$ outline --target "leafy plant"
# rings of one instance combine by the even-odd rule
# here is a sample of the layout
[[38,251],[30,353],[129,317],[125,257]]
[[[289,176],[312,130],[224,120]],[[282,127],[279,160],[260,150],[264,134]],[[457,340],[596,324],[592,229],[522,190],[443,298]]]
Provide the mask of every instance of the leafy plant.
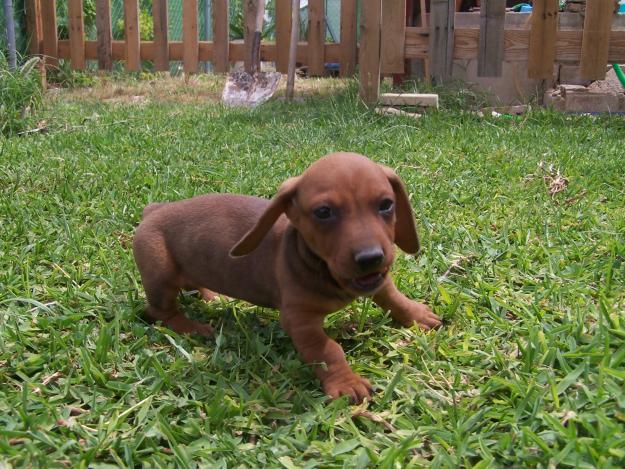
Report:
[[41,59],[34,57],[29,59],[15,71],[10,70],[5,56],[0,53],[0,134],[8,135],[22,131],[26,128],[30,120],[31,111],[41,104],[43,91],[40,76],[36,67]]

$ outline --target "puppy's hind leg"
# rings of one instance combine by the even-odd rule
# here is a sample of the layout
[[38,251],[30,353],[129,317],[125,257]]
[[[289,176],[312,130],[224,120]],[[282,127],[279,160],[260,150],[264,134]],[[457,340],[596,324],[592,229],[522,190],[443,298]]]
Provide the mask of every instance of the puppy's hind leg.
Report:
[[211,335],[213,330],[209,325],[187,318],[178,308],[177,297],[181,287],[179,273],[165,246],[164,240],[157,234],[144,236],[138,231],[134,241],[134,252],[136,261],[140,271],[148,303],[146,310],[147,319],[153,322],[160,321],[166,326],[178,333],[195,333],[205,336]]

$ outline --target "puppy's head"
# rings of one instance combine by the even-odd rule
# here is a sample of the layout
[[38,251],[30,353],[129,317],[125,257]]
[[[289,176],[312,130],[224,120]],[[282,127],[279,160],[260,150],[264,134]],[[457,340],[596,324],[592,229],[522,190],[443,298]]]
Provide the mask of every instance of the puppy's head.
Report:
[[407,253],[416,254],[419,249],[419,242],[408,197],[402,182],[391,169],[377,164],[361,155],[350,153],[333,153],[318,160],[301,175],[286,181],[256,224],[231,250],[231,256],[242,256],[254,250],[280,215],[285,213],[312,252],[325,261],[333,277],[344,289],[359,295],[373,294],[382,284],[394,259],[394,243]]

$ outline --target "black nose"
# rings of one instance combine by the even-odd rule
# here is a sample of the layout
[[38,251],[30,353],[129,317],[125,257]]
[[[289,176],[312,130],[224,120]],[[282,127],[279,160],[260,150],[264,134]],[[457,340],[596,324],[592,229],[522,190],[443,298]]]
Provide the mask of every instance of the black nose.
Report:
[[355,254],[354,259],[360,270],[365,271],[373,269],[377,267],[381,264],[384,259],[384,254],[383,250],[379,247],[374,247],[370,248],[366,248],[360,251]]

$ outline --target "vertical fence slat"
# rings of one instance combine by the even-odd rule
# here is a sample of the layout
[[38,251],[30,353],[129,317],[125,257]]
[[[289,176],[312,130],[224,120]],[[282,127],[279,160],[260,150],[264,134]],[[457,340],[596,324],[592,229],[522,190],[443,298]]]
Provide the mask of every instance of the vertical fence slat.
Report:
[[356,0],[341,0],[340,21],[340,77],[346,77],[351,76],[355,73],[355,69],[357,56],[357,5]]
[[183,64],[185,73],[196,73],[198,70],[199,54],[198,19],[198,0],[184,0],[183,5]]
[[323,76],[325,69],[325,33],[326,29],[325,20],[325,0],[309,0],[308,7],[308,76]]
[[124,0],[124,13],[125,35],[125,66],[127,71],[141,71],[140,54],[139,8],[138,0]]
[[167,0],[154,0],[152,9],[154,34],[154,66],[157,71],[169,71],[169,55],[168,32],[168,4]]
[[405,63],[405,50],[406,10],[406,0],[387,0],[382,3],[381,71],[382,74],[404,73]]
[[583,79],[592,80],[599,80],[604,79],[607,67],[611,27],[614,15],[614,6],[612,1],[590,1],[586,2],[586,9],[583,29],[581,61],[580,66],[580,75]]
[[83,4],[83,0],[69,0],[68,4],[70,55],[72,68],[76,70],[81,70],[85,68],[85,40],[84,27]]
[[429,50],[430,66],[432,77],[439,82],[443,82],[449,80],[452,74],[454,39],[455,5],[454,0],[431,0],[430,7],[430,45]]
[[227,73],[229,69],[229,0],[213,0],[213,20],[214,24],[213,31],[213,65],[215,73]]
[[506,0],[483,0],[481,4],[481,9],[480,28],[478,50],[478,76],[485,77],[498,77],[502,75],[503,62],[504,56],[504,31],[506,7]]
[[42,47],[42,29],[40,5],[39,0],[28,0],[26,6],[27,29],[29,40],[29,53],[32,55],[36,55],[42,52],[41,45]]
[[43,53],[45,57],[46,65],[51,66],[58,66],[58,38],[56,12],[56,0],[43,0],[41,4],[42,27],[43,37]]
[[97,45],[98,65],[101,70],[112,70],[112,36],[111,13],[109,0],[96,0],[96,17],[97,39]]
[[553,74],[556,51],[557,19],[559,4],[558,0],[540,0],[534,2],[533,7],[529,44],[528,59],[528,77],[536,79],[549,79],[553,77]]
[[379,96],[380,76],[380,40],[382,7],[381,0],[366,0],[362,5],[360,24],[359,78],[360,82],[360,96],[368,105],[377,102]]
[[276,37],[276,70],[281,73],[287,73],[288,69],[289,47],[291,28],[291,0],[275,0],[276,27],[275,33]]

